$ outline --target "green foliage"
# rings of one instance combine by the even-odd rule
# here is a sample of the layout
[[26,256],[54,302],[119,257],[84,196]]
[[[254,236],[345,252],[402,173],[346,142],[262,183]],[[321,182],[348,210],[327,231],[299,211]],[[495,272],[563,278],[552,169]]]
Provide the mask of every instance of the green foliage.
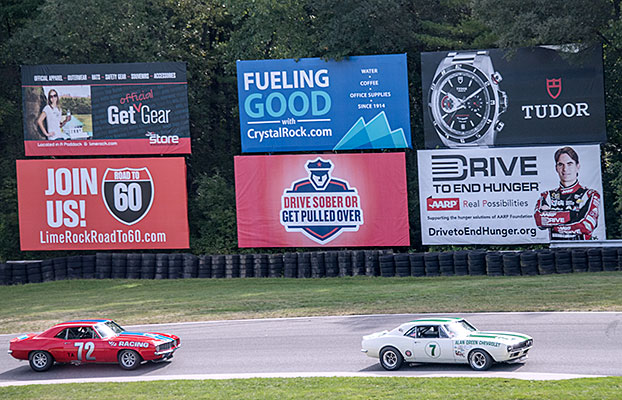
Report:
[[[185,61],[187,65],[192,155],[187,157],[191,250],[195,253],[216,253],[237,251],[236,235],[233,157],[240,153],[240,141],[235,60],[316,57],[339,59],[354,55],[407,53],[412,134],[415,147],[423,147],[422,101],[419,53],[427,51],[566,43],[604,43],[605,61],[608,143],[604,149],[603,166],[607,223],[610,238],[621,236],[622,154],[622,87],[620,66],[622,61],[622,21],[620,17],[620,0],[569,1],[555,0],[342,0],[162,0],[115,2],[92,0],[4,0],[0,6],[0,125],[4,157],[0,161],[0,196],[3,206],[0,210],[0,259],[46,257],[50,254],[19,252],[17,202],[15,195],[15,160],[24,158],[19,69],[21,64]],[[421,250],[415,151],[406,150],[411,247]],[[85,104],[62,104],[75,114],[84,113]]]
[[211,175],[202,175],[198,177],[198,187],[195,195],[191,202],[190,217],[191,231],[193,232],[191,245],[192,249],[200,254],[213,253],[231,253],[237,251],[237,239],[235,205],[235,193],[232,185],[218,173]]
[[89,98],[76,98],[62,97],[59,102],[59,104],[65,114],[67,110],[70,110],[72,114],[91,114],[91,102]]

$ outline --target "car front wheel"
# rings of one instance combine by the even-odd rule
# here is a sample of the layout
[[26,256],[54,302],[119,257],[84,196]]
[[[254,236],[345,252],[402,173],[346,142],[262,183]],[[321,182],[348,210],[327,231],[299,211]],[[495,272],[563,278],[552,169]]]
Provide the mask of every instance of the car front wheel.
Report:
[[136,351],[132,350],[121,350],[118,355],[118,361],[120,365],[123,369],[130,370],[136,369],[140,365],[141,361],[141,357]]
[[392,347],[386,347],[381,351],[380,356],[380,363],[382,367],[386,370],[391,371],[397,370],[401,367],[403,360],[401,353],[396,349]]
[[469,355],[469,363],[472,369],[479,371],[483,371],[489,369],[493,363],[491,356],[484,350],[477,349],[472,351]]
[[46,371],[51,368],[54,362],[53,358],[48,352],[44,351],[33,351],[29,356],[29,362],[30,366],[34,371],[38,372],[42,372]]

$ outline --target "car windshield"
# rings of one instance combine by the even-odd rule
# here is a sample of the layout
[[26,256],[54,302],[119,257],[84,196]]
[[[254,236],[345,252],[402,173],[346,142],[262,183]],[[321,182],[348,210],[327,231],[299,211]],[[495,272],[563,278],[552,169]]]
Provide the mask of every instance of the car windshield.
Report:
[[476,331],[476,328],[474,327],[465,320],[461,320],[456,322],[445,325],[445,327],[450,336],[451,337],[458,336],[467,335],[471,332]]
[[120,326],[112,321],[107,321],[107,322],[96,325],[95,324],[95,328],[100,335],[105,338],[106,337],[116,336],[126,330]]

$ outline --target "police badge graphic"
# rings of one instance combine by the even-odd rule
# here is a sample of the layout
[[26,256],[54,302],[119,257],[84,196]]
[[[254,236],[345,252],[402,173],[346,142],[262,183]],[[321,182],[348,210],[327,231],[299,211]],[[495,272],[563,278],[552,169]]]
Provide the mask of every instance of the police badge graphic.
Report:
[[284,226],[287,232],[300,232],[310,239],[321,245],[325,245],[336,238],[344,231],[356,232],[364,222],[360,198],[356,188],[351,187],[348,182],[342,179],[333,178],[331,174],[334,167],[333,162],[319,158],[307,161],[305,168],[308,173],[308,178],[294,181],[289,189],[285,189],[281,199],[280,223]]
[[146,216],[152,205],[154,197],[154,186],[152,177],[149,171],[146,167],[136,169],[127,167],[128,168],[117,169],[109,168],[105,171],[102,183],[102,196],[106,207],[112,216],[120,222],[126,225],[130,226],[138,222]]

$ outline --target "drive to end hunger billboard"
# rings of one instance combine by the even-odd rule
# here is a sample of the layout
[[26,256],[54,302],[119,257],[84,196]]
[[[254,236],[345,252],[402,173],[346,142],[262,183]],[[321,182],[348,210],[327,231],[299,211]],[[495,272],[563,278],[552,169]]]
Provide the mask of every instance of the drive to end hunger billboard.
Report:
[[405,162],[404,153],[379,153],[375,154],[313,154],[258,156],[237,156],[234,160],[235,169],[238,243],[239,247],[321,247],[370,246],[409,246],[409,230]]
[[401,148],[412,148],[406,58],[406,53],[393,55],[356,56],[340,61],[327,61],[317,58],[270,60],[250,60],[237,62],[237,74],[242,152],[272,152]]
[[187,154],[191,152],[190,142],[186,71],[186,63],[126,63],[122,64],[91,64],[22,66],[22,87],[24,139],[26,156],[61,156],[159,154]]
[[547,243],[553,240],[606,240],[606,235],[602,194],[602,183],[600,161],[600,147],[596,145],[561,145],[545,147],[525,147],[488,149],[482,148],[446,150],[418,150],[418,161],[422,241],[424,245],[456,244],[512,244]]
[[32,160],[17,160],[17,173],[20,238],[21,250],[86,250],[163,249],[189,248],[189,232],[187,215],[186,180],[185,160],[180,157],[170,158],[143,158]]

